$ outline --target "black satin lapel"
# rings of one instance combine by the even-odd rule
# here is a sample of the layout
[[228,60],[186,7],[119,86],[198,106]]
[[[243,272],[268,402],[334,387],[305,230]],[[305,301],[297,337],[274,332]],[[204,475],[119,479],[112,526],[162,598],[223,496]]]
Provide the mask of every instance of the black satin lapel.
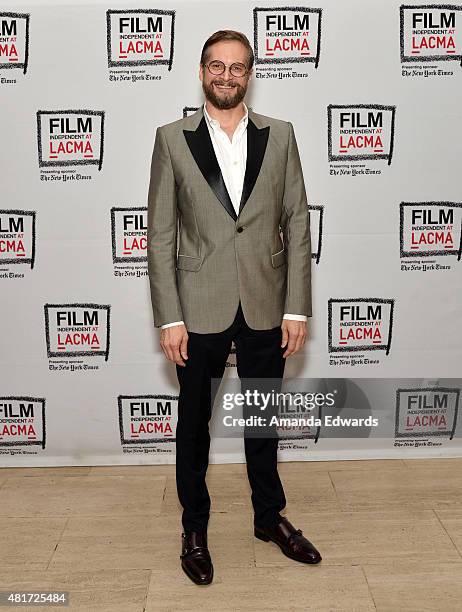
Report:
[[187,143],[196,162],[204,177],[214,192],[216,196],[230,216],[236,221],[237,217],[236,213],[225,184],[213,146],[205,117],[203,117],[196,130],[183,130]]
[[265,153],[268,140],[270,127],[268,126],[259,130],[249,117],[247,127],[247,157],[246,168],[241,199],[239,213],[241,212],[252,191],[259,174]]

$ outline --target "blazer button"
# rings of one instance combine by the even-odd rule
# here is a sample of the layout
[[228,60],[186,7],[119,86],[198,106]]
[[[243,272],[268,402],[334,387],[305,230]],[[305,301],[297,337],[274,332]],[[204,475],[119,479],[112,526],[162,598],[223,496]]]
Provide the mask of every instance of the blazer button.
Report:
[[243,227],[238,227],[237,230],[237,232],[241,233],[243,231]]

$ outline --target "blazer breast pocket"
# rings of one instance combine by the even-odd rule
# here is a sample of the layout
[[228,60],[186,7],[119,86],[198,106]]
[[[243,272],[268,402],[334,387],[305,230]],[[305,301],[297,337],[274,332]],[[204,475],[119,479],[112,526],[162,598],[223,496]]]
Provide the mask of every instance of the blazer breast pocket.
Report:
[[176,265],[177,269],[192,271],[198,271],[202,264],[202,258],[198,257],[181,254],[178,254],[177,259]]
[[271,259],[272,265],[275,269],[276,268],[282,265],[286,262],[286,253],[285,249],[283,249],[273,254],[271,254]]

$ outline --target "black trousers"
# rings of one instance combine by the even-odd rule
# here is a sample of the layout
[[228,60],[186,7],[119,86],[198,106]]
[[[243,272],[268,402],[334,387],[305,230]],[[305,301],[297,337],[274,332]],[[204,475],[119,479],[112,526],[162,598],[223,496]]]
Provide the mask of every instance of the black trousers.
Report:
[[[176,435],[176,481],[179,500],[183,508],[182,521],[184,531],[198,531],[207,529],[211,504],[206,482],[210,444],[209,423],[217,390],[212,390],[211,379],[222,379],[233,340],[236,347],[237,372],[240,379],[269,378],[282,380],[286,359],[282,356],[286,347],[281,347],[282,331],[280,326],[267,330],[253,330],[246,324],[240,303],[232,325],[222,332],[202,334],[188,331],[188,358],[185,366],[175,365],[180,386]],[[286,501],[282,484],[277,469],[278,435],[269,436],[265,433],[259,437],[244,434],[245,457],[254,513],[254,525],[265,527],[277,523],[281,518],[279,511],[285,507]]]

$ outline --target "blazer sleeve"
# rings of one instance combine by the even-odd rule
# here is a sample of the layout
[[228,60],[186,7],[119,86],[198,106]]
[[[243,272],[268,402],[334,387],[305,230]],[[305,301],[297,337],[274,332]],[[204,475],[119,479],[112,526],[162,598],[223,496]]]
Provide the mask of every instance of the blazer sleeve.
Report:
[[163,131],[160,126],[156,131],[151,164],[148,198],[147,231],[147,248],[148,272],[154,321],[155,328],[167,323],[183,320],[183,315],[177,287],[176,274],[177,228],[177,204],[175,180],[169,150]]
[[281,224],[287,261],[287,286],[284,312],[302,314],[308,317],[312,317],[311,276],[311,250],[310,217],[302,168],[297,144],[292,123],[288,122],[289,130],[289,135],[283,199],[283,209],[281,217]]

